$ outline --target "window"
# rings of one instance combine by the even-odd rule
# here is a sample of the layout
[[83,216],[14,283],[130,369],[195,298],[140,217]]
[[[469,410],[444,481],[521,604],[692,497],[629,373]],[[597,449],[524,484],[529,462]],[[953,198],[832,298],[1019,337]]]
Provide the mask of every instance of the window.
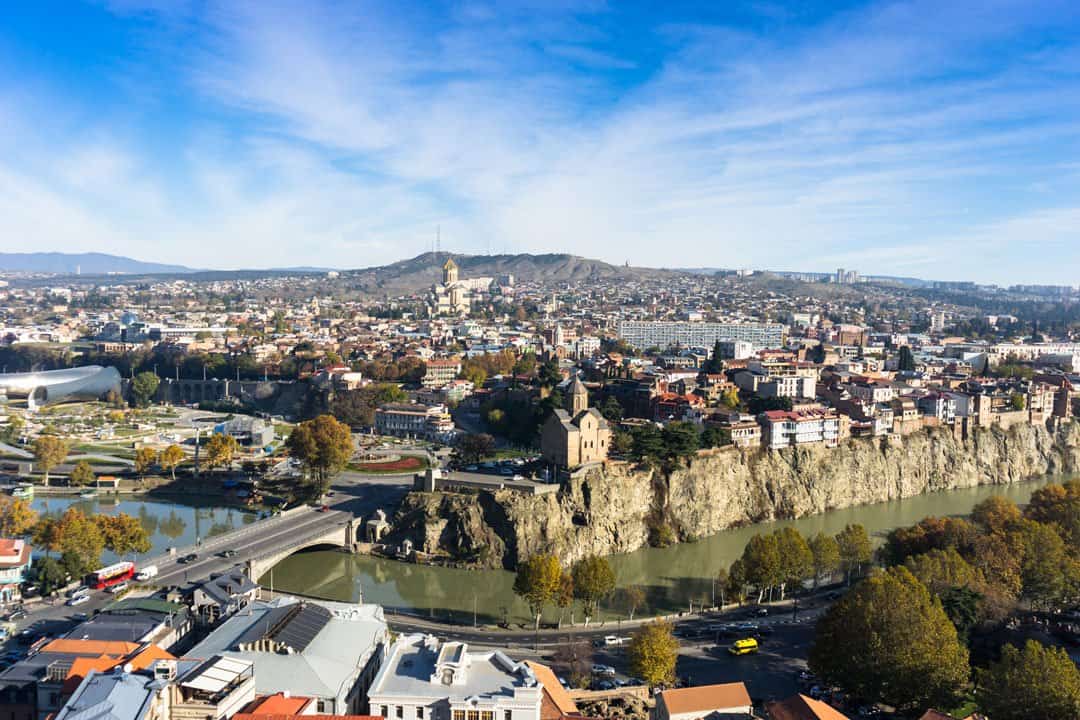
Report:
[[481,720],[494,720],[494,711],[481,711]]
[[479,711],[473,710],[468,710],[468,720],[480,720],[479,715],[480,715]]
[[388,706],[384,705],[382,705],[380,709],[380,716],[384,718],[390,717],[389,716],[389,711]]
[[512,720],[512,711],[510,710],[505,710],[504,713],[504,720]]
[[466,720],[466,715],[464,710],[453,710],[453,720]]
[[418,706],[416,709],[416,716],[417,720],[423,720],[424,716],[424,707]]
[[400,705],[396,707],[396,711],[395,714],[396,718],[403,718],[404,716],[404,707]]
[[326,708],[326,704],[324,700],[317,700],[317,709],[318,713],[325,713]]

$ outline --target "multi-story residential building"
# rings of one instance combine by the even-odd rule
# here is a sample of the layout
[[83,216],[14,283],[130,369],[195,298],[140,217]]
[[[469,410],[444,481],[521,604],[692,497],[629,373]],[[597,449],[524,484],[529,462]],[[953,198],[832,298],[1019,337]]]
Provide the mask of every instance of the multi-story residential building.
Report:
[[375,411],[375,429],[378,434],[402,437],[427,438],[440,440],[454,434],[454,426],[452,418],[445,405],[431,405],[400,403],[382,405]]
[[516,663],[500,651],[470,652],[466,643],[458,642],[441,643],[435,637],[416,634],[401,637],[391,647],[368,693],[371,714],[384,718],[407,720],[539,720],[544,689],[534,671],[525,663]]
[[0,542],[0,605],[21,600],[21,586],[24,581],[31,562],[32,550],[31,545],[21,539],[14,539],[2,538]]
[[919,409],[924,415],[935,418],[940,424],[951,425],[955,423],[957,412],[957,404],[955,398],[948,394],[935,391],[918,398],[916,402]]
[[287,690],[294,695],[314,698],[316,711],[321,714],[359,714],[365,707],[366,694],[382,660],[390,637],[381,606],[280,597],[270,602],[257,601],[227,620],[187,654],[188,658],[210,658],[216,656],[244,661],[253,664],[256,693],[265,695]]
[[421,382],[425,388],[434,388],[441,387],[455,379],[461,370],[461,364],[459,360],[451,358],[436,358],[425,361],[426,370]]
[[889,403],[895,396],[895,389],[892,384],[886,381],[878,380],[862,380],[848,384],[847,389],[851,396],[859,399],[875,403]]
[[778,348],[784,345],[786,326],[778,323],[717,323],[705,322],[699,323],[667,321],[644,321],[624,320],[618,324],[618,336],[633,346],[641,348],[654,347],[666,348],[677,344],[686,347],[697,347],[712,348],[717,341],[742,341],[750,343],[755,349]]
[[809,443],[821,443],[831,447],[836,446],[840,436],[840,418],[833,409],[806,409],[797,411],[768,411],[759,416],[762,427],[763,446],[773,450]]

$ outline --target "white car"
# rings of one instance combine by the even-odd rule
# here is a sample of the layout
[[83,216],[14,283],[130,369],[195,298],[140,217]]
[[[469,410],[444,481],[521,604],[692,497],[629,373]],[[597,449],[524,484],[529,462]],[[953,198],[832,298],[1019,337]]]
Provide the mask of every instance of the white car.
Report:
[[112,586],[107,589],[107,592],[114,594],[118,594],[128,590],[128,582],[124,581]]
[[66,605],[74,607],[85,603],[90,601],[91,597],[87,594],[81,594],[71,597],[66,603]]

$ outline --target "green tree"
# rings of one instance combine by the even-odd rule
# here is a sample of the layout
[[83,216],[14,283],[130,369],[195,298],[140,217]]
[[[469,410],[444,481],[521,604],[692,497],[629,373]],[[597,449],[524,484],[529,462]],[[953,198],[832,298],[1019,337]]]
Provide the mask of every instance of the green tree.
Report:
[[822,576],[829,577],[839,569],[841,561],[839,547],[835,538],[822,532],[818,532],[810,542],[810,546],[813,557],[814,575],[814,584],[815,590]]
[[898,370],[902,372],[914,372],[916,368],[914,357],[911,348],[906,345],[900,346],[898,361]]
[[956,629],[961,642],[966,644],[972,630],[978,623],[982,613],[983,595],[969,587],[950,587],[941,592],[939,596],[943,609]]
[[168,470],[171,475],[171,479],[175,482],[175,472],[177,467],[186,459],[186,455],[181,447],[175,444],[171,444],[164,449],[158,458],[158,462],[162,468]]
[[632,446],[632,453],[634,457],[639,459],[663,457],[665,450],[663,437],[659,429],[652,423],[635,427],[631,430]]
[[131,380],[130,390],[133,402],[136,407],[145,407],[149,405],[157,391],[160,383],[160,380],[154,372],[140,372]]
[[158,463],[159,457],[159,453],[153,448],[148,446],[144,446],[137,449],[134,460],[134,466],[137,474],[143,477],[147,474],[154,465]]
[[455,444],[455,453],[462,463],[470,464],[475,463],[492,454],[495,448],[495,440],[491,435],[483,433],[461,435]]
[[1026,407],[1026,397],[1021,393],[1013,393],[1010,397],[1010,406],[1013,411],[1023,411]]
[[841,532],[836,535],[836,540],[839,550],[841,563],[844,570],[847,583],[849,584],[853,572],[861,572],[862,566],[872,558],[872,548],[869,536],[865,528],[860,524],[848,524]]
[[44,518],[39,523],[40,533],[35,531],[35,543],[43,545],[49,550],[60,553],[64,565],[73,576],[82,576],[100,566],[100,557],[105,547],[104,539],[96,522],[76,507],[69,507],[58,519]]
[[972,509],[971,516],[972,521],[989,533],[997,533],[1004,532],[1017,525],[1023,517],[1021,511],[1015,502],[1001,496],[995,495],[980,502]]
[[549,389],[553,388],[563,381],[563,377],[557,358],[551,358],[542,364],[539,369],[537,376],[538,382],[540,386]]
[[232,436],[219,433],[214,433],[206,442],[203,447],[206,465],[212,469],[220,467],[227,467],[231,465],[239,450],[239,445],[236,439]]
[[[573,580],[572,575],[564,570],[561,572],[559,585],[554,598],[554,603],[560,612],[558,625],[561,627],[566,608],[572,608],[574,600]],[[573,613],[571,610],[571,622],[573,622]]]
[[49,472],[64,461],[69,451],[68,443],[58,437],[47,435],[42,435],[35,440],[32,447],[33,454],[37,465],[44,475],[44,485],[49,486]]
[[524,599],[535,618],[535,629],[538,630],[544,606],[555,600],[559,589],[563,572],[557,557],[550,554],[538,554],[519,564],[513,588],[515,594]]
[[34,564],[35,577],[42,595],[46,596],[64,587],[67,583],[67,572],[57,559],[49,557],[43,557],[36,560]]
[[1076,560],[1069,556],[1065,543],[1055,527],[1029,520],[1022,523],[1020,534],[1023,550],[1021,565],[1022,595],[1034,606],[1049,610],[1054,608],[1066,597],[1077,576]]
[[600,406],[600,412],[609,423],[617,423],[621,421],[624,413],[622,405],[615,396],[609,395]]
[[734,410],[739,408],[741,404],[741,400],[737,388],[733,387],[730,387],[723,392],[720,398],[721,404],[730,409]]
[[37,522],[37,513],[28,502],[20,498],[16,498],[8,495],[0,495],[0,537],[7,538],[18,538],[27,533]]
[[352,455],[353,445],[351,433],[348,426],[336,420],[332,415],[324,414],[312,420],[300,423],[293,430],[286,442],[286,446],[293,457],[299,459],[303,465],[309,478],[314,482],[317,496],[321,496],[328,490],[331,479],[345,467]]
[[645,590],[640,585],[631,585],[622,589],[620,593],[620,598],[624,607],[627,611],[629,621],[633,621],[634,615],[637,610],[644,605],[646,598]]
[[642,678],[650,687],[673,684],[675,676],[675,669],[679,648],[678,640],[674,636],[673,627],[669,622],[658,620],[642,626],[633,636],[627,651],[631,670],[636,676]]
[[809,668],[830,684],[839,685],[860,698],[881,701],[907,711],[951,703],[957,692],[969,679],[968,651],[959,641],[957,632],[937,599],[904,567],[894,567],[866,578],[832,606],[817,624],[815,639],[809,655]]
[[575,564],[572,569],[574,590],[575,596],[581,601],[586,626],[596,613],[599,602],[614,590],[616,581],[614,572],[606,558],[595,555],[584,557]]
[[120,556],[130,553],[145,553],[150,551],[151,545],[148,534],[138,518],[122,513],[112,516],[98,513],[94,518],[103,539],[105,548]]
[[1048,647],[1029,639],[1021,650],[1009,644],[1003,647],[1000,661],[979,672],[976,694],[979,709],[994,720],[1028,720],[1034,718],[1042,720],[1074,720],[1080,716],[1080,672],[1074,662],[1063,648]]
[[779,529],[774,533],[780,558],[781,600],[783,601],[786,587],[790,585],[797,591],[802,586],[802,582],[813,574],[814,566],[814,557],[811,549],[805,538],[794,528],[789,526]]
[[631,453],[633,449],[633,439],[630,433],[617,429],[612,432],[610,447],[611,453],[618,456],[625,456]]
[[1025,517],[1038,522],[1053,525],[1074,549],[1080,551],[1080,480],[1071,480],[1063,484],[1051,484],[1039,489],[1034,492],[1024,513]]
[[692,422],[676,421],[667,424],[661,432],[666,457],[683,458],[693,456],[700,447],[700,442],[697,428]]
[[80,460],[73,468],[69,476],[69,484],[72,486],[87,486],[95,483],[96,477],[88,461],[86,460]]
[[767,535],[755,534],[746,545],[741,559],[745,574],[746,581],[758,590],[758,603],[764,599],[765,593],[769,593],[771,601],[772,588],[783,581],[783,568],[777,541],[775,535]]
[[701,371],[702,374],[710,374],[715,375],[723,372],[724,366],[721,349],[721,343],[718,339],[715,343],[710,356],[702,366]]
[[729,431],[714,424],[709,424],[704,427],[700,436],[700,445],[704,448],[709,448],[720,447],[731,443],[731,440]]

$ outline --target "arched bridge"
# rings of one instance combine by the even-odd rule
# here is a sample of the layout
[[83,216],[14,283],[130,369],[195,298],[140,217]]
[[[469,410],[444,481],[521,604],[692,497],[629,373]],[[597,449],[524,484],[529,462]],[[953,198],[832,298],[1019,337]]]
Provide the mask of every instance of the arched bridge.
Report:
[[345,519],[345,513],[334,511],[321,513],[326,516],[326,523],[315,523],[306,527],[304,531],[300,531],[281,540],[263,552],[249,555],[245,563],[250,577],[256,581],[271,568],[291,555],[304,550],[322,547],[340,548],[348,552],[355,552],[361,539],[362,520],[350,516]]
[[167,555],[142,559],[141,565],[155,564],[159,569],[157,583],[161,585],[182,584],[226,570],[238,564],[244,565],[255,581],[277,563],[295,552],[316,547],[333,547],[354,553],[363,539],[364,520],[354,516],[352,512],[332,506],[325,511],[307,506],[291,509],[271,518],[260,520],[227,533],[209,538],[198,546],[179,548]]

